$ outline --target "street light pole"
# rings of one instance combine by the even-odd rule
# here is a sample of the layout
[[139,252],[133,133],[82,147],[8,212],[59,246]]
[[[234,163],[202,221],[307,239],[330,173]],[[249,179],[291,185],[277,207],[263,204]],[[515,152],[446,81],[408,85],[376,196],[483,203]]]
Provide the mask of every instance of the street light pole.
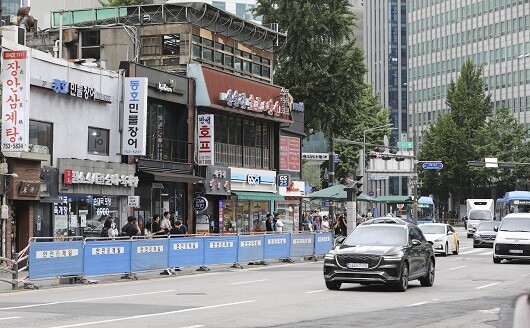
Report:
[[409,82],[403,84],[412,90],[410,93],[411,97],[407,99],[412,103],[411,120],[412,126],[413,158],[413,169],[412,186],[413,190],[412,190],[414,198],[412,218],[414,223],[417,223],[417,212],[418,190],[418,184],[419,180],[418,173],[418,157],[417,159],[418,153],[417,143],[416,122],[415,97],[415,89],[414,84]]

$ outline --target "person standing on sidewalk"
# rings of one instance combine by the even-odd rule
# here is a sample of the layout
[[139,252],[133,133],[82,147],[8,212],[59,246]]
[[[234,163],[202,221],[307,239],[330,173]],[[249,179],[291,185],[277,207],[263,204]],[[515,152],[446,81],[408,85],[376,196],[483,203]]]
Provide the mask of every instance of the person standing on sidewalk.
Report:
[[161,221],[160,226],[161,230],[163,230],[165,234],[168,234],[171,228],[170,218],[170,214],[167,210],[163,213],[163,217]]
[[266,232],[271,232],[275,231],[273,229],[272,214],[268,213],[266,216],[266,220],[265,224],[266,228]]

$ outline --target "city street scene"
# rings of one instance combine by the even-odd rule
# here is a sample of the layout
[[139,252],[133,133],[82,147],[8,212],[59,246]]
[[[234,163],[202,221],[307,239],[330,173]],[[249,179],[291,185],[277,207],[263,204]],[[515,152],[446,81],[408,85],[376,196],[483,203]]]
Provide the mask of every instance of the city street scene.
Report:
[[518,0],[371,0],[201,0],[0,0],[1,89],[0,200],[0,325],[43,328],[90,327],[457,327],[530,328],[530,2]]

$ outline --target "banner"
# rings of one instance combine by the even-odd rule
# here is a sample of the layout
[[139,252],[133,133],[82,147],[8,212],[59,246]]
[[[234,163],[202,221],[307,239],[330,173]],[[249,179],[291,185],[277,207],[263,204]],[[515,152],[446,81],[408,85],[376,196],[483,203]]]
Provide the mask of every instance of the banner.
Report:
[[214,114],[202,114],[198,116],[198,139],[197,143],[198,159],[198,166],[209,166],[215,164],[214,159]]
[[2,84],[2,118],[1,122],[2,128],[2,139],[1,150],[5,156],[9,156],[9,152],[28,152],[29,132],[30,85],[30,59],[26,50],[20,51],[3,51],[1,80]]
[[126,77],[124,80],[124,109],[123,122],[122,145],[122,155],[146,155],[147,118],[148,77]]

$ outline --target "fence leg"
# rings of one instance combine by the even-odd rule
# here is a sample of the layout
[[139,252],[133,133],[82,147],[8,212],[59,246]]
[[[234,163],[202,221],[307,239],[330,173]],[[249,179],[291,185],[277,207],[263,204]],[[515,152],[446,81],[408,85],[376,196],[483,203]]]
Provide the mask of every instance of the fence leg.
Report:
[[19,269],[18,260],[18,253],[14,253],[14,256],[13,261],[14,259],[12,270],[12,290],[17,290],[19,289],[18,274],[19,272],[18,267]]
[[231,267],[232,268],[244,269],[242,268],[244,267],[240,264],[236,262],[235,261]]

